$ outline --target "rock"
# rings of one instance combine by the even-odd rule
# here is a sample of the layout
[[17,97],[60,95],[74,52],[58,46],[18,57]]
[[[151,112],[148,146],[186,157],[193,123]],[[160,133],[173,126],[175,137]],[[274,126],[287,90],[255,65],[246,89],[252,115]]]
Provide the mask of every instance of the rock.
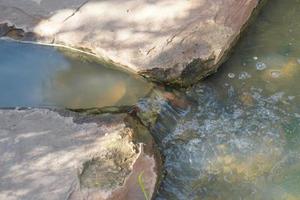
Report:
[[0,37],[4,36],[9,32],[9,28],[7,24],[0,24]]
[[0,180],[0,199],[12,200],[17,199],[40,199],[59,200],[63,199],[78,200],[89,199],[93,200],[116,199],[143,199],[146,194],[150,200],[158,184],[160,161],[151,136],[147,130],[133,118],[125,114],[114,114],[91,115],[75,113],[70,111],[40,109],[23,109],[21,110],[0,110]]
[[278,62],[271,65],[272,67],[269,68],[264,71],[262,75],[262,78],[267,81],[271,81],[273,80],[280,79],[281,81],[284,79],[289,80],[295,78],[297,78],[296,75],[299,70],[299,64],[295,58],[289,59],[279,55],[278,57],[281,58],[276,60]]
[[250,106],[253,106],[255,101],[254,100],[253,96],[249,93],[247,92],[242,92],[242,93],[239,97],[239,99],[243,106],[248,106],[246,107]]
[[[163,127],[161,125],[165,123],[176,125],[177,121],[178,120],[189,112],[192,106],[194,106],[198,103],[193,99],[188,97],[183,91],[177,90],[167,91],[166,88],[159,87],[155,87],[152,91],[148,96],[140,100],[131,111],[132,115],[139,119],[140,122],[149,129],[154,139],[157,143],[161,143],[163,137],[170,133],[169,131],[163,131],[158,133],[157,131],[159,127]],[[169,114],[173,117],[168,117]],[[193,137],[192,135],[187,137]]]
[[30,0],[26,1],[14,0],[0,0],[0,24],[7,23],[23,30],[30,35],[36,35],[35,40],[51,43],[63,44],[83,49],[88,49],[100,57],[111,60],[124,66],[134,72],[154,80],[170,84],[175,84],[184,86],[192,84],[215,71],[226,57],[227,53],[239,37],[240,33],[248,23],[253,12],[262,0],[192,0],[186,1],[178,0],[174,1],[168,0],[141,1],[127,0],[122,1],[118,0],[103,1],[87,0],[69,0],[65,1],[55,0]]

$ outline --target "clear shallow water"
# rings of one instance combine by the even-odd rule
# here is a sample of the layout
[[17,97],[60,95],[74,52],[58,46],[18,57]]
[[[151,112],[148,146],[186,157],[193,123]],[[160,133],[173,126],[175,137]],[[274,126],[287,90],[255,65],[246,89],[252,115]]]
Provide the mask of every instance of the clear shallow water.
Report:
[[147,83],[142,79],[119,70],[115,70],[112,65],[106,63],[102,63],[96,59],[71,51],[67,51],[62,49],[58,50],[54,48],[44,46],[18,43],[10,41],[0,40],[0,107],[31,106],[53,106],[73,108],[84,108],[110,106],[125,105],[132,105],[136,103],[140,97],[144,96],[149,92],[152,87],[151,83]]
[[166,158],[165,162],[166,174],[156,199],[170,199],[233,200],[300,200],[300,194],[300,33],[300,1],[296,0],[285,1],[279,0],[271,0],[265,7],[258,18],[240,41],[229,61],[222,66],[218,73],[189,89],[186,93],[187,98],[191,100],[189,108],[184,110],[174,107],[174,103],[165,104],[153,129],[154,136]]

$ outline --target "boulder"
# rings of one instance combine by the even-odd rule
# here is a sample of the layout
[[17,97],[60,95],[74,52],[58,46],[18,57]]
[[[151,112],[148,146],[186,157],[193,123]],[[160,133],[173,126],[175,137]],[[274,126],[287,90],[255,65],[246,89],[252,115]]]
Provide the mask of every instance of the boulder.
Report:
[[239,37],[240,33],[247,24],[252,14],[262,0],[139,0],[111,0],[107,1],[91,0],[0,0],[0,23],[11,27],[11,31],[1,34],[18,39],[33,40],[56,44],[61,44],[86,50],[98,56],[112,61],[134,72],[156,81],[183,86],[189,85],[216,71],[218,67],[224,60],[228,52]]
[[0,199],[12,200],[23,199],[38,199],[59,200],[63,199],[78,200],[88,199],[97,200],[132,199],[130,200],[151,199],[158,183],[160,164],[160,157],[155,148],[151,135],[138,121],[126,114],[111,114],[91,115],[63,110],[33,109],[7,109],[0,111],[0,180]]

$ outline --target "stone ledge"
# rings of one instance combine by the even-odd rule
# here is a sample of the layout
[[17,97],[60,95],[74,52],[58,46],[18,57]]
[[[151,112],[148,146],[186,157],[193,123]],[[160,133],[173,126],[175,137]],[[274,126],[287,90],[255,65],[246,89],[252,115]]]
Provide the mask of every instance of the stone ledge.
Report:
[[[14,200],[19,199],[42,199],[46,197],[51,200],[72,199],[80,200],[85,199],[97,200],[106,199],[144,199],[143,187],[150,200],[157,187],[161,162],[151,136],[147,130],[127,114],[106,114],[90,116],[63,110],[57,111],[45,109],[30,109],[14,110],[0,110],[0,175],[1,181],[0,188],[1,192],[0,199]],[[142,184],[138,179],[142,176]]]
[[115,0],[105,1],[87,0],[70,0],[61,2],[60,0],[30,0],[26,1],[12,0],[0,0],[0,24],[7,24],[7,26],[14,26],[18,29],[23,31],[24,38],[12,31],[6,35],[20,39],[33,39],[47,43],[62,44],[83,49],[88,49],[98,56],[126,67],[134,72],[150,78],[155,81],[185,86],[193,83],[215,71],[239,36],[240,32],[246,25],[255,9],[263,0],[191,0],[187,1],[177,0],[157,0],[153,1]]

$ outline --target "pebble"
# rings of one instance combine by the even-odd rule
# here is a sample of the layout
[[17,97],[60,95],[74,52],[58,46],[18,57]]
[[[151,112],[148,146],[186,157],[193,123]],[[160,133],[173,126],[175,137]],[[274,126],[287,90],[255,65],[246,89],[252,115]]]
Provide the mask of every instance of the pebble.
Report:
[[271,77],[274,78],[279,78],[281,74],[280,71],[272,71],[271,73]]
[[258,57],[256,56],[253,57],[254,60],[258,60]]
[[300,58],[298,59],[297,60],[298,64],[300,64]]

